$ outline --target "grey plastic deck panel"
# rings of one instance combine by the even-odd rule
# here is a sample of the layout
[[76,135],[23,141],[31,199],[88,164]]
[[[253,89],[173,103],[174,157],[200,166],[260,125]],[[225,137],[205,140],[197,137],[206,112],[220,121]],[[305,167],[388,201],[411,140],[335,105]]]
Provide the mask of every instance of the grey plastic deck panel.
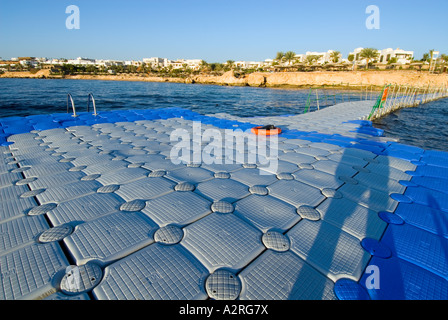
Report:
[[[284,117],[239,118],[228,115],[209,117],[196,114],[191,119],[203,119],[201,134],[208,128],[224,133],[223,127],[245,123],[270,123],[280,125],[289,135],[279,137],[278,145],[267,148],[270,160],[278,160],[278,168],[266,168],[262,163],[240,163],[242,154],[229,145],[209,150],[209,155],[224,163],[173,163],[171,132],[178,128],[193,131],[194,120],[161,112],[161,117],[171,119],[141,120],[148,110],[115,112],[115,123],[101,123],[38,131],[7,137],[13,144],[0,147],[0,225],[1,299],[311,299],[336,299],[340,281],[350,279],[362,288],[367,266],[376,263],[387,269],[400,266],[412,273],[401,278],[420,286],[428,294],[445,297],[440,279],[446,281],[447,267],[444,251],[448,232],[443,217],[446,206],[446,191],[441,181],[429,180],[446,171],[446,157],[390,142],[386,139],[358,132],[359,124],[347,121],[369,111],[369,102],[341,104],[329,111]],[[73,288],[69,272],[80,271],[81,283]],[[433,207],[423,198],[431,193],[441,208]],[[377,257],[385,247],[394,256],[386,259]],[[242,145],[246,153],[254,141],[246,141]],[[369,290],[369,297],[382,296]],[[194,142],[194,148],[207,146]],[[430,291],[424,283],[434,284]]]
[[161,227],[171,224],[182,226],[184,226],[194,222],[202,218],[212,212],[211,209],[212,202],[205,199],[192,191],[175,191],[147,201],[146,205],[142,212],[148,216],[157,223]]
[[296,180],[280,180],[268,186],[269,194],[292,205],[297,207],[301,205],[305,205],[316,206],[325,199],[321,192],[318,188],[312,187]]
[[62,203],[58,203],[55,208],[48,212],[47,215],[53,225],[56,226],[73,222],[81,222],[86,221],[103,216],[104,215],[118,211],[121,205],[125,203],[123,199],[114,194],[108,194],[94,193],[89,195],[66,201]]
[[322,274],[308,264],[297,255],[290,251],[284,252],[276,252],[272,250],[268,250],[259,257],[239,274],[242,284],[243,289],[240,295],[240,300],[336,300],[333,290],[334,283]]
[[241,183],[232,179],[216,179],[208,181],[199,183],[195,190],[199,195],[203,196],[208,199],[212,200],[223,200],[229,202],[235,202],[236,200],[244,198],[250,194],[248,186]]
[[254,194],[240,200],[235,203],[235,215],[242,218],[244,220],[248,221],[259,229],[264,233],[271,229],[278,229],[284,231],[289,229],[302,219],[301,218],[297,211],[297,208],[289,204],[269,195],[263,196]]
[[228,268],[237,270],[242,268],[265,249],[261,241],[262,232],[245,222],[233,214],[227,214],[213,213],[194,223],[184,228],[185,235],[180,244],[186,248],[195,255],[208,270],[212,272],[220,268]]
[[90,261],[104,266],[115,260],[122,258],[154,242],[153,234],[158,227],[153,221],[140,213],[132,212],[125,213],[121,212],[116,212],[82,224],[76,227],[75,231],[69,236],[63,239],[69,249],[75,260],[77,265],[85,264]]
[[382,220],[378,215],[378,212],[370,209],[346,198],[328,198],[317,207],[317,209],[321,214],[323,220],[334,225],[344,231],[356,237],[361,240],[365,238],[370,238],[379,240],[383,234],[388,224]]
[[49,228],[48,224],[43,216],[24,216],[0,224],[0,254],[3,254],[22,246],[28,244],[33,243],[40,234]]
[[66,268],[69,264],[58,243],[38,244],[34,243],[13,251],[4,255],[0,255],[0,263],[2,267],[1,271],[0,296],[1,300],[34,299],[43,298],[57,291],[57,281],[58,273],[64,273]]
[[291,241],[291,251],[297,254],[308,263],[330,279],[336,281],[341,278],[348,278],[357,281],[359,280],[371,256],[362,248],[359,240],[342,230],[333,225],[321,220],[317,221],[311,221],[304,219],[289,231],[286,234]]
[[180,245],[168,246],[161,245],[156,243],[150,246],[114,263],[106,268],[102,282],[93,290],[94,296],[99,299],[118,300],[203,300],[208,298],[204,284],[208,273],[206,269]]
[[129,182],[124,184],[116,183],[120,185],[120,187],[115,193],[125,200],[129,201],[137,199],[143,199],[148,200],[174,191],[176,183],[167,179],[163,177],[146,177],[144,176],[139,179],[135,181]]

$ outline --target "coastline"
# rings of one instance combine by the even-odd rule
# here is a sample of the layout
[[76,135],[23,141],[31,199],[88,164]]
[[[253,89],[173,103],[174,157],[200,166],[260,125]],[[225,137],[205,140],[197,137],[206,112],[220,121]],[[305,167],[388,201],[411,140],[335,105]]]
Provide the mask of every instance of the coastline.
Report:
[[432,74],[415,71],[342,71],[286,72],[276,72],[272,73],[260,72],[256,72],[240,77],[236,77],[233,71],[229,71],[220,76],[201,74],[185,78],[175,77],[161,77],[149,75],[131,75],[127,74],[111,75],[50,75],[49,70],[41,70],[36,73],[26,72],[6,72],[0,76],[0,78],[18,78],[51,79],[93,80],[114,81],[168,82],[176,83],[224,85],[227,86],[249,86],[253,87],[288,88],[302,88],[314,86],[348,86],[370,86],[381,87],[387,84],[394,83],[399,85],[426,86],[440,86],[448,84],[448,74]]

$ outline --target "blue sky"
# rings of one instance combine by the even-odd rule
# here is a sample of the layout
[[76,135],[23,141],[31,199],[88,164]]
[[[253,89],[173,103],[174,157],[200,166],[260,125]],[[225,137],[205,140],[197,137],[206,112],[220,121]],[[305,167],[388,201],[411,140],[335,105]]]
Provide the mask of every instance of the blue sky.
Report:
[[[277,51],[292,51],[296,52],[338,50],[346,57],[356,47],[397,48],[414,51],[416,60],[432,48],[448,54],[448,0],[420,1],[404,0],[323,0],[317,1],[305,0],[256,0],[223,1],[213,0],[67,0],[0,0],[0,57],[6,59],[19,56],[56,57],[75,58],[79,56],[100,59],[140,59],[154,56],[170,58],[203,59],[209,62],[224,62],[228,60],[262,60],[274,57]],[[77,5],[80,10],[80,30],[70,30],[66,28],[66,8],[70,5]],[[369,15],[365,12],[368,5],[376,5],[380,10],[380,30],[366,29],[365,22]]]

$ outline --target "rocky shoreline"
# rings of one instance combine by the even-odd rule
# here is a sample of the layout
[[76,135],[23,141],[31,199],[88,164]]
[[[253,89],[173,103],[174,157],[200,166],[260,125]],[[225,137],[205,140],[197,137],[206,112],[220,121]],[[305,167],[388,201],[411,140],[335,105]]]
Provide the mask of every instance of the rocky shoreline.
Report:
[[239,85],[257,87],[299,87],[322,86],[343,86],[349,84],[352,86],[383,86],[386,84],[395,83],[400,85],[425,86],[442,86],[448,84],[448,74],[431,74],[414,71],[359,71],[337,72],[288,72],[266,73],[256,72],[241,78],[236,78],[232,71],[230,71],[221,76],[203,76],[201,75],[190,78],[193,83],[199,83],[225,85]]
[[242,76],[237,77],[233,71],[229,71],[220,76],[208,75],[195,75],[187,78],[173,77],[162,77],[147,75],[69,75],[63,76],[51,75],[48,70],[41,70],[36,73],[24,72],[7,72],[1,75],[0,78],[27,78],[50,79],[75,79],[90,80],[123,81],[166,82],[197,84],[206,84],[236,86],[267,87],[281,87],[300,88],[314,86],[346,86],[348,83],[351,86],[376,86],[380,87],[392,83],[403,85],[422,86],[442,86],[448,84],[448,74],[430,74],[425,72],[411,71],[356,71],[334,72],[325,71],[307,72],[276,72],[272,73],[262,72],[257,72]]

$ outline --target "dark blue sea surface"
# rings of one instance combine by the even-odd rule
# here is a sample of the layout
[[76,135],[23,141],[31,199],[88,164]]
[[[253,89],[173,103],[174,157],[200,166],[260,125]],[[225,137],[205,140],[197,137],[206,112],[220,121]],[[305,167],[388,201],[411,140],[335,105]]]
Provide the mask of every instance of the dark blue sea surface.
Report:
[[417,107],[401,109],[385,117],[374,121],[374,127],[383,129],[386,137],[398,138],[400,143],[416,146],[425,149],[430,149],[444,151],[448,151],[448,98],[425,103]]
[[[176,107],[188,109],[203,114],[226,113],[240,117],[269,116],[303,113],[309,93],[309,89],[282,89],[243,87],[172,83],[83,80],[19,79],[0,79],[0,118],[15,116],[22,116],[57,113],[65,113],[67,109],[67,93],[73,96],[78,113],[87,110],[87,99],[89,92],[94,95],[98,111],[132,109],[150,109]],[[448,98],[412,108],[403,109],[374,122],[374,126],[385,130],[385,136],[397,138],[403,143],[429,149],[448,151]],[[350,100],[345,92],[343,99],[340,94],[334,99],[329,99],[328,105],[344,101],[355,101],[360,99],[358,93],[350,93]],[[311,106],[311,111],[316,110],[316,101]],[[323,99],[320,104],[321,109],[324,104]]]
[[86,111],[88,94],[92,93],[94,95],[98,111],[125,109],[148,109],[174,107],[185,108],[203,114],[218,113],[223,112],[238,116],[277,115],[303,113],[309,90],[285,90],[261,88],[206,85],[194,84],[114,81],[83,80],[16,79],[0,79],[0,118],[11,116],[25,116],[39,114],[67,112],[67,94],[70,93],[73,97],[77,112]]

